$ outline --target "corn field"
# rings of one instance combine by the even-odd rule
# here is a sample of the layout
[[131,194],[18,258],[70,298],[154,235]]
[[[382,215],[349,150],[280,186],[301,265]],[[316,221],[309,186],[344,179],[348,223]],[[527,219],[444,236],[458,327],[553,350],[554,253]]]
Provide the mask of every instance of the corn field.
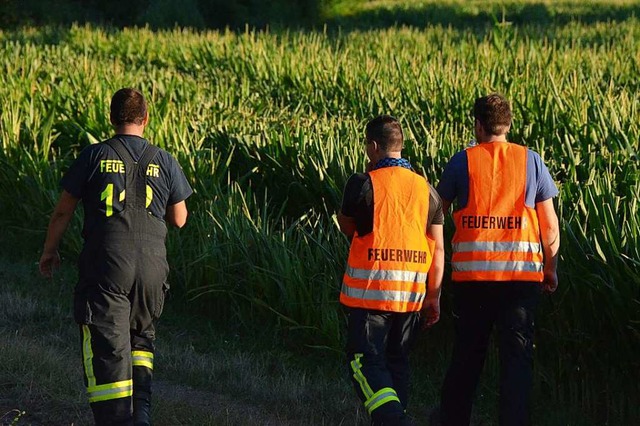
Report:
[[[59,193],[58,181],[82,148],[110,136],[108,109],[111,94],[120,87],[141,88],[150,103],[150,123],[145,136],[177,157],[196,192],[187,204],[191,213],[187,228],[169,233],[172,290],[185,296],[197,311],[223,326],[246,332],[258,324],[276,331],[284,343],[320,350],[342,350],[343,317],[337,299],[349,242],[338,231],[335,219],[344,183],[351,173],[364,170],[363,124],[375,115],[386,113],[399,117],[406,133],[405,156],[435,184],[448,159],[472,138],[470,111],[475,98],[496,90],[511,100],[515,118],[509,138],[540,153],[560,189],[557,205],[562,227],[558,293],[543,303],[538,313],[535,398],[566,407],[566,418],[540,424],[632,424],[640,418],[638,376],[640,369],[640,219],[639,205],[640,83],[640,21],[632,17],[616,22],[515,25],[500,21],[471,31],[451,25],[403,26],[333,31],[219,31],[116,29],[81,26],[0,31],[0,143],[0,222],[19,241],[43,242],[48,219]],[[64,241],[65,257],[73,259],[81,248],[79,214]],[[452,330],[445,319],[436,335],[450,342]],[[449,238],[453,229],[448,222],[445,232]]]

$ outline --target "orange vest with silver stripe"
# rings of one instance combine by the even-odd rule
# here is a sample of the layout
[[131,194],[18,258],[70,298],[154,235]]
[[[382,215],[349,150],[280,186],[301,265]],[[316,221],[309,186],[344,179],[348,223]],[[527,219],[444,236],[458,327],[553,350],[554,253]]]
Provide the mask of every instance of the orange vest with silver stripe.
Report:
[[456,229],[452,242],[452,281],[524,281],[543,282],[543,255],[539,232],[538,218],[535,209],[525,206],[526,182],[527,148],[514,144],[499,142],[481,144],[467,150],[469,182],[469,195],[467,205],[453,214]]
[[431,264],[435,242],[426,236],[429,205],[429,185],[425,179],[412,171],[401,167],[387,167],[370,172],[374,196],[373,203],[373,231],[363,236],[355,234],[352,241],[340,296],[340,302],[346,306],[376,310],[399,312],[411,312],[420,310],[425,296],[427,275]]

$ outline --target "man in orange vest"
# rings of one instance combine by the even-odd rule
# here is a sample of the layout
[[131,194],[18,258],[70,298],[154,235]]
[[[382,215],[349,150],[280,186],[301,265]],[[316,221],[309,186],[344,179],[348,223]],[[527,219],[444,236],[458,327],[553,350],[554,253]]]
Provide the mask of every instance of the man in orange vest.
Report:
[[401,157],[403,138],[401,127],[395,118],[384,114],[372,120],[366,125],[366,151],[370,161],[366,173],[352,175],[346,184],[342,206],[338,218],[342,232],[352,239],[347,265],[339,300],[346,307],[348,319],[347,355],[350,374],[357,393],[371,417],[373,425],[410,425],[405,413],[408,400],[409,376],[408,353],[420,324],[420,310],[426,319],[425,326],[431,326],[439,320],[439,297],[444,264],[443,237],[443,217],[441,200],[426,179],[413,171],[409,162]]
[[554,210],[553,199],[559,192],[539,155],[523,146],[507,142],[506,136],[511,124],[511,111],[508,101],[500,95],[493,94],[476,99],[474,107],[476,145],[456,154],[447,165],[438,186],[445,213],[455,198],[458,206],[453,215],[456,229],[452,242],[452,274],[454,301],[455,342],[451,362],[443,385],[440,418],[442,426],[469,426],[473,397],[483,365],[490,335],[494,324],[498,327],[500,359],[500,425],[529,425],[529,396],[532,383],[534,312],[542,291],[553,293],[557,286],[556,266],[559,243],[558,219]]

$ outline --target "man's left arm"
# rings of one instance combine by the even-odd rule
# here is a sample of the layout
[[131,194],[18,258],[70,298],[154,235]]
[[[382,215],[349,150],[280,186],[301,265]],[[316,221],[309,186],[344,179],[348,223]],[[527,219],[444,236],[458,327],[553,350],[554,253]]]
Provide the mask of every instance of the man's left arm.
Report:
[[185,201],[184,200],[177,203],[167,206],[165,218],[165,221],[174,226],[178,228],[182,228],[186,223],[188,212]]
[[188,211],[186,203],[186,199],[192,195],[193,191],[182,169],[176,159],[168,154],[165,154],[169,156],[170,166],[170,173],[171,181],[169,190],[170,192],[164,218],[166,222],[178,228],[182,228],[186,223],[188,215]]
[[54,270],[58,268],[60,263],[60,257],[58,252],[58,248],[62,238],[72,218],[79,199],[75,197],[65,190],[63,190],[60,198],[55,208],[50,220],[46,238],[42,255],[39,262],[39,269],[41,274],[49,279],[52,275]]
[[557,288],[558,284],[558,280],[556,271],[557,267],[557,260],[560,243],[560,237],[558,219],[553,203],[553,199],[559,192],[554,182],[548,169],[538,154],[530,151],[529,155],[533,157],[528,160],[533,162],[531,169],[535,173],[536,184],[535,207],[536,213],[538,217],[540,236],[544,254],[544,267],[543,290],[548,293],[553,293]]
[[427,281],[427,292],[422,311],[423,315],[426,319],[424,329],[431,326],[438,322],[440,315],[440,301],[441,285],[443,277],[445,260],[443,231],[444,225],[444,203],[439,193],[429,184],[429,211],[427,221],[427,236],[434,241],[434,251]]
[[423,304],[422,312],[426,319],[425,327],[429,327],[437,323],[440,317],[440,299],[441,287],[444,271],[445,254],[444,249],[443,224],[433,224],[428,227],[427,235],[435,241],[435,249],[433,255],[432,262],[428,273],[427,286],[427,292],[425,300]]
[[544,269],[543,288],[546,293],[553,293],[557,288],[558,284],[557,271],[557,260],[560,243],[559,222],[553,203],[553,199],[551,198],[544,201],[536,203],[535,209],[538,217],[541,239],[544,255]]

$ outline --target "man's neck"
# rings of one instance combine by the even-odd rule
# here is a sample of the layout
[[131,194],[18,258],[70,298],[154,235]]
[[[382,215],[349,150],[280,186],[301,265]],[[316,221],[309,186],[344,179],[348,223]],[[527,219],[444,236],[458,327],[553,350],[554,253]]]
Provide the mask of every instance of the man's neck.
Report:
[[505,134],[501,135],[489,135],[485,137],[480,139],[481,138],[478,139],[478,143],[482,143],[501,142],[508,142],[507,138]]
[[115,126],[115,133],[118,135],[130,135],[135,136],[142,137],[144,130],[144,126],[131,124],[119,126]]
[[401,153],[401,151],[391,151],[393,152],[388,152],[384,153],[384,155],[380,157],[378,161],[379,161],[385,158],[392,158],[397,159],[402,158]]

